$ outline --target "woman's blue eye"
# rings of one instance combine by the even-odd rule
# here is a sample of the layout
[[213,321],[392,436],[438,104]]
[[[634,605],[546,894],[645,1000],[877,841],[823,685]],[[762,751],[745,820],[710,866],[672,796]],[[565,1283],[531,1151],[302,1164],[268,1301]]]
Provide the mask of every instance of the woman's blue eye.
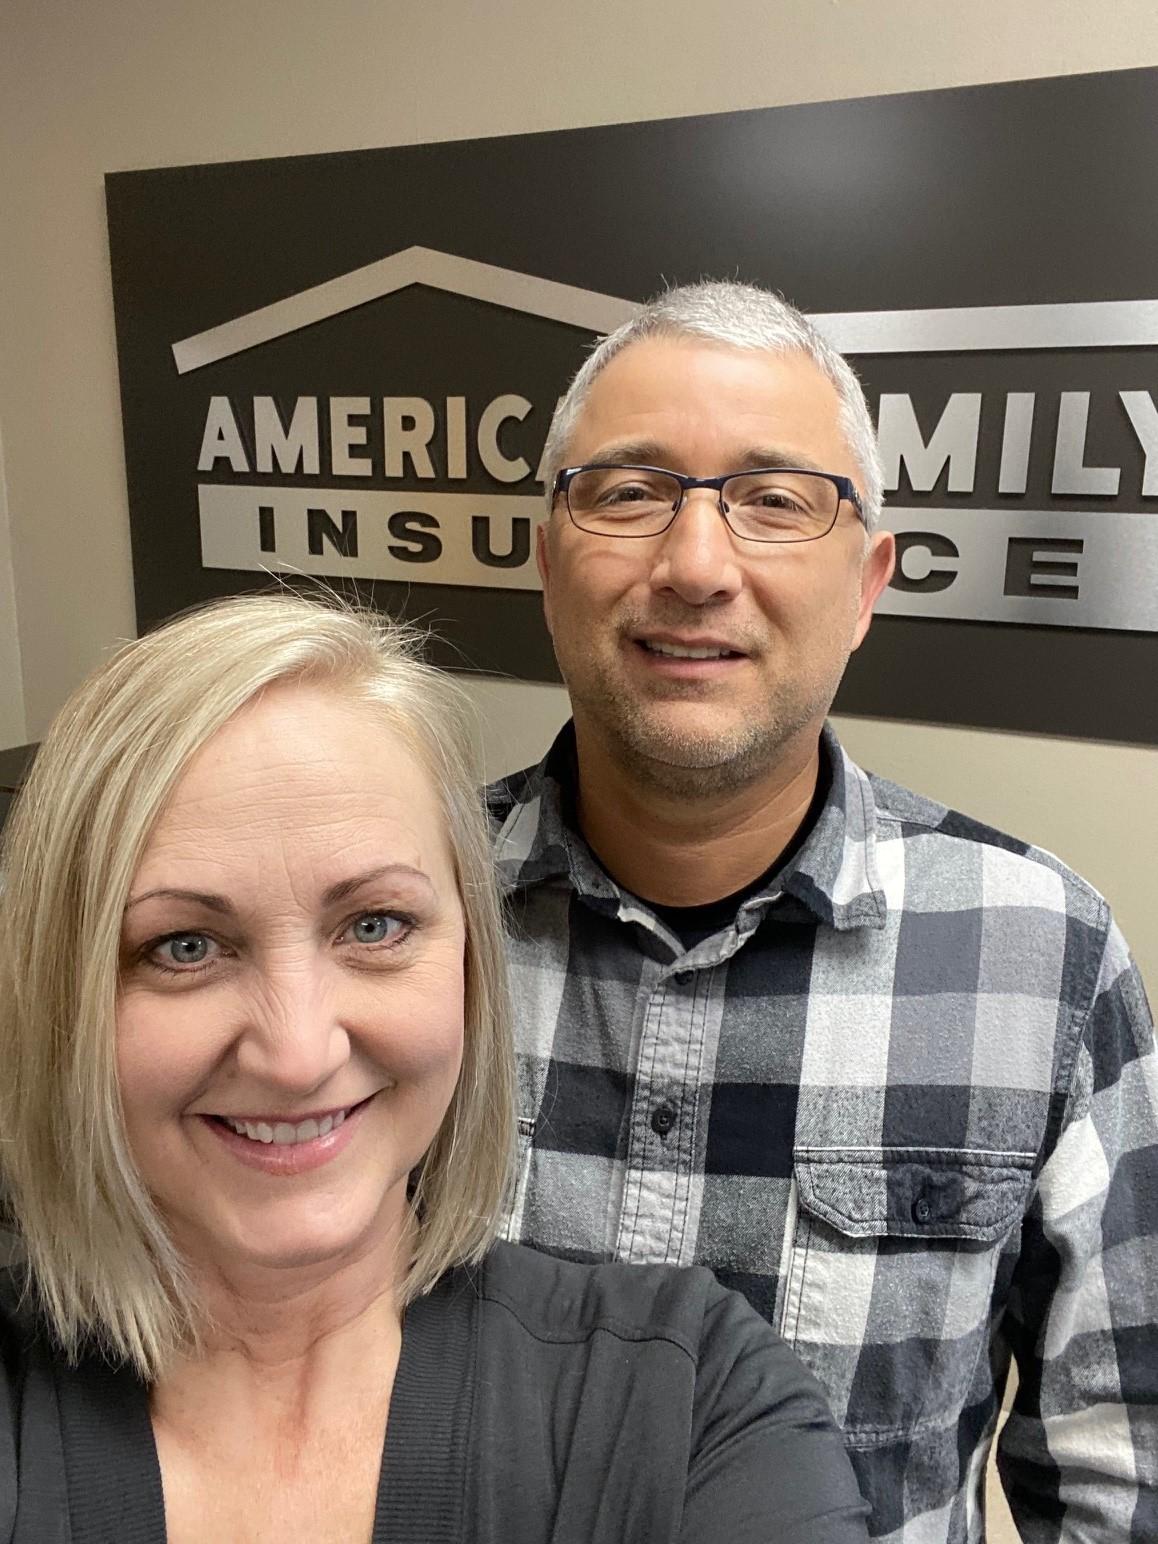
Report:
[[163,963],[179,966],[188,966],[200,964],[208,958],[210,947],[210,940],[206,935],[195,932],[173,934],[157,944],[157,952],[163,956]]
[[356,941],[363,944],[375,944],[384,942],[398,934],[405,926],[403,920],[395,915],[383,913],[370,913],[359,918],[351,925],[351,933]]

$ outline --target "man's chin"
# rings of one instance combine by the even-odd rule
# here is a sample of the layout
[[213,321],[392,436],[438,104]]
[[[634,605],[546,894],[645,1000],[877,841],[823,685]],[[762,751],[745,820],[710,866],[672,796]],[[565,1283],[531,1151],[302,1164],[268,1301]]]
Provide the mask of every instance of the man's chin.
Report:
[[658,785],[686,787],[741,784],[763,771],[774,754],[777,737],[771,725],[705,723],[689,715],[660,715],[641,713],[620,723],[616,737],[625,759],[637,773]]
[[746,787],[768,774],[793,738],[812,716],[801,705],[775,704],[767,697],[747,703],[646,698],[628,691],[584,692],[577,681],[568,682],[580,740],[604,747],[605,752],[642,785],[682,795],[708,794]]
[[750,747],[731,738],[726,739],[716,736],[636,735],[634,748],[638,754],[657,764],[680,770],[707,772],[727,766],[744,757]]

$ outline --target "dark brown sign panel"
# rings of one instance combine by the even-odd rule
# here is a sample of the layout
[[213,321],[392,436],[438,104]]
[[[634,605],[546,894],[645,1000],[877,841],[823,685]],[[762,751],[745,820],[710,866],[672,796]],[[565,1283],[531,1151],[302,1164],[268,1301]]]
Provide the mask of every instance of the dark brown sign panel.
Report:
[[138,616],[141,628],[197,601],[269,583],[268,575],[317,575],[436,628],[443,664],[555,679],[533,568],[534,528],[544,514],[538,462],[554,401],[595,337],[619,323],[662,281],[731,274],[775,287],[804,308],[859,367],[877,417],[901,565],[837,700],[840,711],[1158,744],[1158,70],[1147,70],[487,140],[111,175],[107,188]]

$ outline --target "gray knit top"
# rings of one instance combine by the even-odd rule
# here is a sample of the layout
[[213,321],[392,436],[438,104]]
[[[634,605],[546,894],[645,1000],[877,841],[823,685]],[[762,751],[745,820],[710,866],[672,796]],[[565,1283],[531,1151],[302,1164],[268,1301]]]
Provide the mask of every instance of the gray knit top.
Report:
[[[582,1266],[509,1245],[496,1245],[478,1271],[454,1270],[407,1311],[385,1442],[371,1544],[685,1544],[865,1544],[865,1509],[819,1388],[792,1353],[738,1295],[722,1290],[708,1271],[622,1265]],[[70,1368],[20,1298],[14,1268],[0,1269],[0,1544],[164,1544],[165,1528],[162,1480],[151,1428],[147,1391],[131,1371],[93,1356]]]

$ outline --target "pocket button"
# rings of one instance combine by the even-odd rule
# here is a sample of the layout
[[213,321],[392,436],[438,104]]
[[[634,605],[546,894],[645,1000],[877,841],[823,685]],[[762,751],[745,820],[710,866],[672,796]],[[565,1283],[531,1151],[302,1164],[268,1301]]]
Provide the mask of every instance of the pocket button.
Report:
[[932,1219],[933,1209],[928,1197],[920,1196],[913,1203],[911,1212],[913,1220],[919,1224],[926,1224]]

